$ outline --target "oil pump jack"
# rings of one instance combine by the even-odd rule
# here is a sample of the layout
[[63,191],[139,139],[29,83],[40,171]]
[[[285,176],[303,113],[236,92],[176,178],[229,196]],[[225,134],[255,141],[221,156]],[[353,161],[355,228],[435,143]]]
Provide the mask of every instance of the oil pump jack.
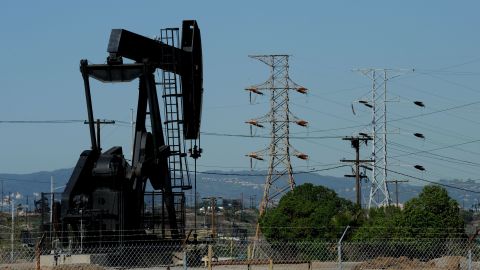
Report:
[[[109,38],[107,64],[90,64],[85,60],[81,60],[80,69],[84,83],[91,144],[91,149],[82,152],[62,195],[60,221],[63,231],[78,232],[112,238],[120,235],[124,237],[141,234],[145,231],[143,220],[144,197],[148,180],[153,189],[162,195],[162,209],[165,209],[166,217],[160,220],[170,233],[162,237],[176,239],[184,238],[184,223],[180,222],[175,207],[175,195],[174,188],[179,187],[172,184],[168,158],[172,155],[185,153],[175,153],[165,141],[154,73],[158,69],[180,76],[182,89],[181,93],[166,94],[182,99],[183,104],[181,121],[184,140],[199,140],[203,89],[202,54],[200,31],[195,20],[185,20],[182,25],[182,33],[181,44],[177,47],[155,39],[151,39],[122,29],[113,29]],[[125,159],[121,146],[116,146],[102,152],[95,130],[95,125],[90,88],[90,77],[105,83],[139,81],[133,152],[131,164]],[[133,63],[123,63],[124,58],[133,60]],[[63,235],[64,240],[71,236]],[[180,187],[186,190],[190,187]]]

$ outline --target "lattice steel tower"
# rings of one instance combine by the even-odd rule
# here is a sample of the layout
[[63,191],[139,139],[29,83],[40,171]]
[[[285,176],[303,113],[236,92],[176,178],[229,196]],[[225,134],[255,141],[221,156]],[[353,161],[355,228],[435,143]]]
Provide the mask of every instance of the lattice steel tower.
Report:
[[290,79],[289,74],[289,55],[257,55],[248,57],[259,60],[269,66],[271,72],[270,77],[266,82],[246,88],[250,95],[254,94],[263,95],[265,91],[270,91],[270,111],[264,116],[246,121],[249,125],[263,128],[266,124],[271,126],[271,142],[268,148],[248,154],[248,157],[259,160],[264,160],[264,156],[269,156],[269,166],[265,184],[263,197],[259,209],[259,214],[263,215],[266,210],[282,194],[289,190],[293,189],[295,185],[290,157],[291,154],[301,159],[308,159],[307,155],[297,151],[290,144],[289,137],[290,123],[295,123],[301,126],[306,127],[309,123],[296,117],[291,113],[289,106],[289,93],[291,89],[303,94],[307,94],[307,89],[297,84]]
[[371,101],[359,101],[372,109],[372,129],[371,133],[372,141],[372,169],[371,186],[368,205],[368,208],[375,207],[386,206],[390,204],[391,200],[388,188],[387,181],[388,168],[387,149],[388,144],[387,137],[388,132],[387,127],[387,103],[391,101],[387,99],[387,82],[391,79],[400,76],[406,70],[396,69],[382,69],[368,68],[357,70],[370,79],[372,82]]

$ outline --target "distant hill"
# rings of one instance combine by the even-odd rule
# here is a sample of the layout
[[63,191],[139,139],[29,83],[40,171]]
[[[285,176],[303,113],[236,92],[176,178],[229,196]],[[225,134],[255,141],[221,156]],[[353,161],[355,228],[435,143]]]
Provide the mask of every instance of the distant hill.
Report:
[[[53,171],[44,171],[27,174],[0,174],[0,180],[2,183],[2,187],[0,187],[5,197],[9,194],[18,192],[26,198],[26,196],[33,197],[35,193],[46,192],[50,192],[50,180],[53,176],[55,187],[60,187],[65,185],[71,175],[72,169],[61,169]],[[60,188],[55,191],[64,191]]]
[[[217,171],[213,170],[197,174],[197,191],[200,197],[214,196],[226,198],[239,199],[243,198],[246,207],[252,202],[257,206],[263,194],[263,185],[265,181],[266,171]],[[60,187],[55,192],[63,192],[63,186],[67,183],[73,169],[61,169],[49,172],[45,171],[27,174],[0,174],[0,180],[3,184],[3,194],[6,195],[13,192],[18,192],[22,194],[24,203],[27,195],[31,201],[35,193],[46,192],[50,192],[50,180],[53,176],[55,187]],[[353,178],[335,177],[322,175],[315,173],[304,173],[294,175],[297,186],[307,182],[317,185],[322,185],[334,190],[342,197],[354,201],[355,199],[354,182]],[[458,201],[461,206],[470,207],[480,199],[476,194],[447,187],[449,194]],[[422,187],[405,183],[398,184],[400,204],[416,196],[421,192]],[[453,180],[441,180],[440,183],[473,191],[480,192],[480,184],[471,180],[467,181]],[[368,183],[362,183],[363,204],[367,203],[369,191]],[[395,201],[395,186],[390,184],[390,193],[393,201]],[[187,200],[193,201],[193,190],[186,191]],[[191,175],[191,181],[193,185],[193,175]],[[280,179],[282,181],[286,184],[286,180]]]

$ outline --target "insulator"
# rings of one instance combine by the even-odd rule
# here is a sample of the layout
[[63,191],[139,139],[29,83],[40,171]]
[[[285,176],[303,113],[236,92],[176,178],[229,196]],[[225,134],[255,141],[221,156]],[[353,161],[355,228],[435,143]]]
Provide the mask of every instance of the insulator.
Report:
[[299,120],[294,123],[298,124],[300,126],[306,127],[308,124],[308,122],[304,120]]
[[414,136],[420,138],[425,139],[424,135],[420,133],[414,133]]
[[305,94],[307,93],[308,89],[304,87],[300,87],[295,90],[300,93]]
[[254,87],[250,87],[252,88],[246,88],[246,90],[260,95],[263,95],[263,93],[256,88]]
[[303,153],[299,153],[295,154],[296,157],[303,160],[307,160],[309,157],[309,156]]
[[251,119],[253,120],[249,120],[245,122],[245,123],[259,127],[263,128],[264,126],[257,122],[259,121],[255,120]]
[[264,160],[262,157],[255,153],[251,153],[245,156],[252,158],[259,160]]
[[423,107],[425,107],[424,103],[421,101],[414,101],[413,103],[418,106]]
[[425,171],[425,168],[423,166],[419,165],[416,165],[413,167],[421,171]]

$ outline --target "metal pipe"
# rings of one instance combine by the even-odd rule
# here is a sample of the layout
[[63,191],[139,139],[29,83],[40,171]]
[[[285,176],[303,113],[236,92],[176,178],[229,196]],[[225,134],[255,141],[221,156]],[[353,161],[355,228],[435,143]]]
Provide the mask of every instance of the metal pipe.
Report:
[[341,237],[338,242],[338,269],[343,269],[342,262],[342,256],[341,244],[345,235],[348,230],[350,226],[347,226],[344,231]]

